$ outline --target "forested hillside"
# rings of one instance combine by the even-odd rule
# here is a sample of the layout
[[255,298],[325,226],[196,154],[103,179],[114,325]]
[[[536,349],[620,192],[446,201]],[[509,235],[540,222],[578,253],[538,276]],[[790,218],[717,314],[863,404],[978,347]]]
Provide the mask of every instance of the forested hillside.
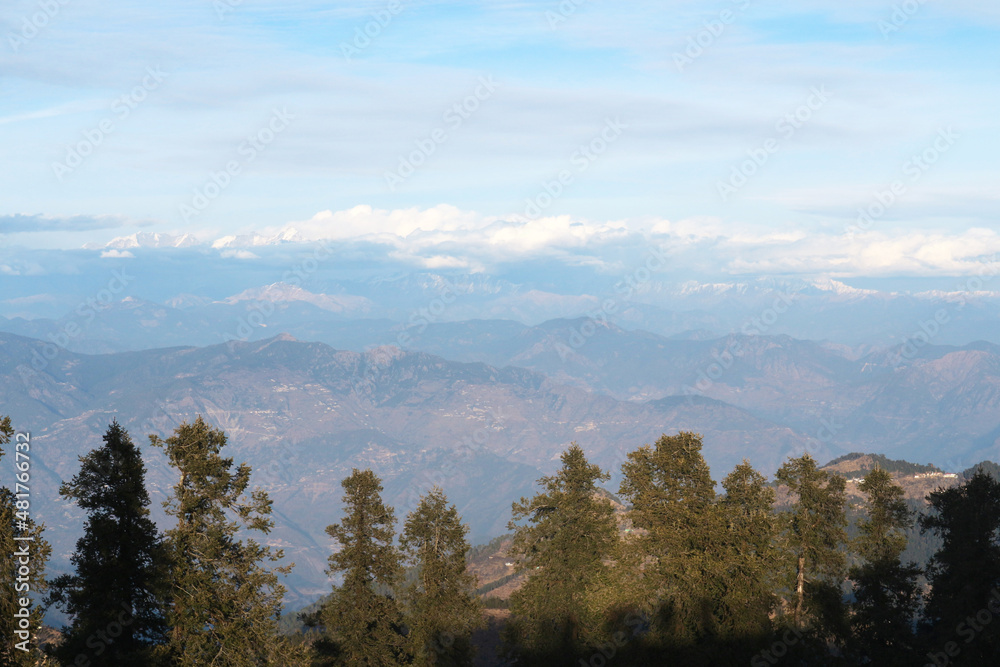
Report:
[[[268,490],[251,483],[252,468],[227,456],[227,435],[200,417],[151,442],[167,455],[176,478],[165,508],[174,525],[162,533],[151,520],[142,457],[125,428],[114,421],[59,492],[86,512],[85,532],[72,553],[73,572],[45,581],[45,527],[15,522],[16,499],[3,498],[5,544],[30,533],[36,537],[34,591],[49,590],[31,612],[29,653],[7,655],[5,664],[214,665],[636,665],[672,663],[694,665],[908,665],[946,659],[957,665],[988,665],[1000,655],[1000,631],[979,617],[991,612],[1000,582],[1000,486],[988,462],[960,478],[877,455],[850,455],[822,467],[808,454],[787,458],[771,481],[744,461],[717,482],[702,455],[703,437],[688,431],[666,436],[626,453],[616,494],[602,487],[610,476],[575,442],[562,452],[556,473],[539,478],[532,494],[512,501],[509,533],[474,549],[458,509],[437,485],[423,490],[416,508],[402,517],[384,501],[382,480],[369,469],[355,469],[340,481],[343,512],[318,506],[334,544],[326,568],[334,584],[319,602],[296,613],[285,613],[283,580],[295,565],[280,565],[281,551],[265,545],[274,524]],[[57,637],[38,643],[42,607],[59,607],[71,620]],[[933,480],[936,484],[917,505],[904,487]],[[0,444],[7,445],[16,431],[4,418]],[[15,605],[7,592],[3,608]]]

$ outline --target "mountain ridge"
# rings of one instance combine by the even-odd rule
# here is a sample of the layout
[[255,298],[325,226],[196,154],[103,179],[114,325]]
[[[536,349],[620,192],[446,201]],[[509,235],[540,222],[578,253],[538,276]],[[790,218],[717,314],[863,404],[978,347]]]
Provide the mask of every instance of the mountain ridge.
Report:
[[[279,522],[269,539],[301,564],[290,581],[292,599],[310,597],[326,585],[324,566],[330,547],[322,529],[336,518],[339,481],[354,467],[372,467],[384,480],[387,497],[403,514],[435,483],[445,487],[472,527],[475,539],[488,539],[504,529],[511,499],[530,493],[537,478],[552,471],[563,448],[575,439],[604,467],[616,471],[627,452],[667,432],[705,427],[707,456],[719,467],[730,467],[745,457],[765,463],[806,447],[810,440],[790,429],[770,423],[734,406],[696,402],[667,406],[625,402],[559,384],[529,369],[454,362],[430,354],[385,347],[354,353],[278,335],[263,341],[83,356],[63,350],[51,358],[44,356],[51,343],[0,333],[0,400],[20,428],[30,429],[36,446],[38,511],[58,536],[55,567],[63,566],[77,532],[74,510],[56,501],[59,483],[72,475],[78,457],[97,444],[108,423],[115,418],[141,443],[150,432],[164,438],[180,423],[201,416],[228,434],[232,455],[254,467],[254,480],[271,492]],[[159,450],[144,449],[155,517],[165,520],[158,505],[172,485],[172,474]]]

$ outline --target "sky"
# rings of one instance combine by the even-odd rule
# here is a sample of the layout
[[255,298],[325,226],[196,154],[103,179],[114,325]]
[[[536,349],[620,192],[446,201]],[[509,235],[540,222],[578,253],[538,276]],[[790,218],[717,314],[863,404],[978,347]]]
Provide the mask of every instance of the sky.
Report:
[[152,5],[135,0],[8,0],[0,10],[0,255],[0,274],[23,273],[16,256],[24,249],[76,249],[137,232],[191,234],[209,245],[227,236],[256,232],[301,240],[378,241],[388,258],[418,257],[424,266],[486,270],[499,258],[571,253],[600,261],[625,239],[666,239],[679,248],[688,243],[729,274],[958,275],[993,261],[1000,249],[998,230],[1000,6],[993,2],[800,0],[796,3],[566,0],[559,2],[392,0],[323,3],[306,0],[177,0]]

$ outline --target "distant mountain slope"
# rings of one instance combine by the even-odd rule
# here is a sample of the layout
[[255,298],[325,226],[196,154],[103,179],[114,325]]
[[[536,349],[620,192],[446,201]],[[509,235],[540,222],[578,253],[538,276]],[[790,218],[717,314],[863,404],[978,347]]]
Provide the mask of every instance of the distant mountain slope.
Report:
[[[514,286],[481,278],[458,284],[434,276],[405,276],[365,286],[368,296],[327,297],[282,285],[204,305],[187,297],[175,308],[128,298],[98,312],[80,336],[67,337],[64,332],[82,323],[72,317],[66,320],[14,320],[0,325],[21,335],[64,342],[70,349],[90,353],[185,344],[209,345],[224,341],[262,338],[285,330],[300,339],[321,341],[339,349],[363,350],[378,345],[395,345],[457,361],[485,363],[496,367],[517,366],[538,372],[559,383],[633,402],[693,393],[719,399],[818,440],[832,451],[873,450],[900,457],[932,455],[939,464],[959,469],[993,455],[1000,445],[999,346],[981,341],[958,348],[934,344],[886,349],[799,340],[756,330],[710,339],[703,334],[666,337],[640,330],[628,331],[600,318],[554,319],[532,327],[509,320],[440,321],[443,311],[450,317],[468,295],[517,296]],[[404,323],[386,319],[348,319],[337,304],[365,304],[388,284],[401,294],[419,295],[435,289],[450,302],[432,300],[414,307]],[[740,294],[757,299],[774,292],[774,286],[691,288],[714,299],[731,299]],[[829,294],[843,302],[887,298],[881,295],[801,287],[806,296]],[[959,327],[957,318],[948,327]]]
[[[929,344],[909,349],[878,350],[867,346],[852,347],[755,333],[708,339],[702,336],[668,338],[643,331],[626,331],[613,324],[592,319],[552,320],[533,327],[506,320],[430,321],[416,308],[414,321],[403,325],[389,320],[352,320],[308,302],[312,297],[296,290],[294,301],[282,290],[273,290],[265,310],[254,300],[216,303],[185,310],[130,299],[102,311],[88,327],[93,339],[71,338],[69,348],[102,353],[129,347],[142,335],[150,347],[194,342],[201,345],[288,330],[299,338],[322,341],[340,349],[364,349],[374,345],[397,345],[458,361],[486,363],[498,367],[513,365],[542,373],[556,382],[634,402],[692,393],[719,399],[818,439],[835,450],[873,449],[901,457],[933,452],[939,463],[960,469],[992,454],[1000,441],[1000,407],[997,384],[1000,346],[979,341],[960,348]],[[11,326],[21,334],[56,341],[69,323],[30,321]],[[400,290],[425,289],[409,278],[400,280]],[[948,439],[946,457],[938,443]]]
[[[898,346],[922,334],[930,321],[934,344],[964,345],[980,339],[1000,344],[1000,292],[969,291],[976,284],[970,279],[934,282],[902,281],[911,291],[861,289],[827,279],[811,281],[761,276],[734,282],[694,282],[687,276],[656,274],[638,283],[629,275],[630,286],[595,266],[562,267],[556,273],[544,262],[531,270],[498,274],[396,270],[358,266],[347,256],[307,271],[297,264],[315,248],[294,243],[254,245],[254,251],[213,250],[204,245],[174,248],[153,248],[148,245],[188,244],[190,240],[144,234],[116,240],[111,256],[80,250],[67,274],[8,280],[0,297],[0,330],[45,339],[60,332],[66,323],[85,324],[68,345],[77,351],[144,349],[173,344],[203,345],[217,342],[243,324],[239,338],[264,339],[278,331],[345,349],[396,342],[401,331],[420,338],[428,325],[472,321],[508,320],[532,327],[556,318],[595,317],[626,329],[648,331],[668,338],[699,330],[712,339],[734,334],[786,335],[797,339],[829,341],[841,345]],[[375,338],[363,339],[342,327],[344,321],[371,320],[392,322]],[[109,260],[131,277],[113,294],[107,294]],[[82,318],[81,307],[99,297],[103,302]],[[131,299],[128,318],[118,305],[125,296]],[[262,255],[253,262],[236,259],[241,254]],[[943,327],[931,320],[944,312]],[[135,303],[149,304],[147,309],[134,309]],[[288,308],[295,303],[313,308]]]
[[536,327],[525,327],[502,338],[486,336],[486,324],[434,324],[417,343],[427,349],[471,360],[478,354],[497,365],[512,364],[540,372],[562,383],[610,395],[623,400],[646,400],[670,396],[706,396],[737,406],[762,418],[809,435],[833,449],[878,451],[898,458],[932,460],[951,469],[961,469],[977,461],[1000,455],[1000,346],[980,341],[960,348],[928,344],[906,353],[797,340],[786,336],[734,335],[716,339],[667,338],[640,331],[625,331],[615,326],[584,320],[553,320]]
[[[291,581],[293,597],[305,600],[326,589],[325,562],[332,546],[322,530],[339,517],[341,479],[354,467],[371,467],[385,479],[386,499],[396,507],[400,519],[434,483],[443,486],[472,528],[472,539],[480,541],[503,532],[512,500],[532,493],[535,480],[557,467],[559,454],[574,439],[603,467],[616,472],[626,453],[668,431],[697,430],[705,435],[707,457],[719,478],[745,457],[765,469],[773,469],[785,456],[811,445],[807,437],[738,408],[711,399],[666,399],[649,403],[625,402],[559,384],[532,370],[450,361],[423,353],[381,347],[364,353],[339,351],[319,343],[302,343],[283,335],[266,341],[195,348],[183,347],[92,356],[76,354],[24,337],[0,333],[0,402],[17,427],[32,431],[38,515],[53,529],[56,568],[64,567],[79,528],[77,513],[57,499],[58,483],[75,473],[77,457],[97,445],[110,419],[117,418],[141,445],[149,432],[167,436],[178,423],[201,415],[228,433],[234,456],[253,465],[256,480],[274,497],[277,526],[270,541],[285,548],[298,567]],[[153,497],[162,501],[174,479],[160,452],[144,447]]]
[[851,478],[863,476],[877,467],[890,473],[907,476],[918,475],[925,475],[929,473],[939,473],[944,472],[932,464],[924,465],[911,463],[903,460],[892,460],[881,454],[866,454],[854,452],[837,458],[824,465],[824,469],[842,476]]

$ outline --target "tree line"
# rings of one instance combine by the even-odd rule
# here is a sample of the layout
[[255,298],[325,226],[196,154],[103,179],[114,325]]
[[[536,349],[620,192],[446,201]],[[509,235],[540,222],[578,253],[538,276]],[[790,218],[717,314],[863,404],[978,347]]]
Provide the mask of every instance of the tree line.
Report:
[[[809,454],[787,460],[776,473],[777,488],[744,460],[715,488],[698,434],[682,432],[629,452],[621,468],[620,510],[601,485],[611,478],[574,443],[562,455],[559,470],[538,480],[539,492],[512,504],[510,557],[524,581],[510,598],[510,614],[503,626],[501,656],[509,665],[601,666],[606,665],[992,665],[1000,655],[1000,577],[1000,482],[982,470],[973,471],[961,485],[930,493],[926,510],[915,516],[889,472],[876,466],[858,486],[864,497],[854,537],[848,539],[846,480],[821,470]],[[383,502],[381,480],[370,470],[355,470],[342,482],[344,513],[327,531],[340,547],[330,555],[328,573],[339,581],[319,609],[304,616],[307,632],[288,635],[279,631],[284,591],[279,579],[294,566],[278,566],[284,554],[261,543],[273,526],[270,497],[250,484],[251,468],[225,456],[226,435],[198,418],[164,439],[150,435],[151,444],[162,449],[179,478],[164,506],[174,525],[161,534],[150,518],[142,456],[126,431],[115,421],[59,492],[86,512],[84,531],[70,560],[75,571],[31,586],[47,593],[29,620],[37,634],[44,605],[56,605],[71,619],[58,644],[26,653],[13,648],[14,564],[6,565],[2,599],[0,665],[152,666],[337,665],[473,665],[473,635],[485,622],[469,562],[468,530],[440,487],[428,490],[397,532],[395,511]],[[913,524],[942,540],[926,569],[902,559]],[[16,505],[10,490],[0,488],[0,543],[12,553]],[[49,554],[41,525],[31,525],[33,544],[34,568],[41,571]],[[8,418],[0,421],[0,457],[13,432]]]

